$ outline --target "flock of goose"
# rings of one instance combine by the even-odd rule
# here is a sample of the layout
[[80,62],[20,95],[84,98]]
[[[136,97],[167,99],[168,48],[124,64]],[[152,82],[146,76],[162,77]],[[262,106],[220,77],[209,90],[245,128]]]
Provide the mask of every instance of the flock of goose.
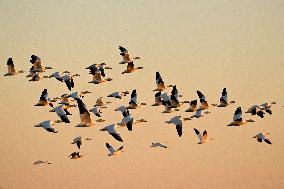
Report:
[[[88,91],[79,91],[68,94],[62,94],[61,97],[49,98],[47,89],[44,89],[38,101],[34,106],[51,106],[50,112],[54,112],[58,115],[59,119],[54,121],[50,120],[46,120],[40,123],[35,125],[35,127],[40,127],[51,133],[57,133],[54,125],[62,122],[66,123],[70,123],[68,116],[73,115],[67,110],[78,106],[81,122],[77,127],[89,127],[95,125],[95,122],[105,122],[101,114],[103,109],[113,102],[107,101],[105,102],[103,97],[98,98],[92,109],[88,110],[87,107],[83,101],[83,97],[92,92]],[[178,91],[176,85],[166,85],[163,80],[159,72],[156,72],[156,82],[157,88],[153,90],[154,94],[154,104],[151,106],[164,106],[164,111],[161,113],[167,113],[178,112],[180,107],[185,104],[190,104],[186,112],[195,112],[192,116],[188,117],[175,116],[165,122],[165,123],[174,125],[180,138],[183,134],[183,122],[198,118],[202,118],[205,114],[209,114],[208,109],[214,107],[226,107],[236,102],[228,100],[228,95],[226,87],[222,91],[219,104],[212,104],[208,103],[204,94],[197,90],[197,95],[199,99],[199,106],[198,100],[186,101],[180,101],[181,96]],[[122,115],[121,122],[108,125],[99,130],[106,132],[116,140],[120,142],[124,141],[117,128],[126,127],[129,131],[133,131],[133,125],[140,123],[147,122],[145,119],[135,119],[129,110],[137,109],[141,106],[146,106],[146,103],[138,103],[136,88],[131,93],[128,91],[116,91],[106,96],[120,99],[130,94],[130,100],[127,106],[122,105],[115,109],[115,111],[120,111]],[[44,67],[40,58],[33,54],[30,61],[32,65],[27,76],[31,82],[39,81],[46,78],[54,78],[60,82],[64,83],[70,92],[75,86],[74,77],[79,77],[79,74],[72,74],[68,71],[57,71],[48,76],[42,76],[47,70],[51,70],[51,67]],[[89,83],[99,84],[105,82],[109,82],[113,80],[112,78],[106,78],[106,70],[113,69],[104,63],[89,65],[86,69],[90,70],[89,74],[93,75],[93,79]],[[120,54],[123,59],[119,64],[127,64],[126,70],[123,71],[122,74],[131,73],[135,71],[143,69],[143,67],[135,67],[134,62],[140,59],[140,57],[131,58],[127,49],[119,45]],[[273,102],[269,103],[264,103],[260,105],[254,105],[244,112],[264,118],[265,113],[272,114],[271,106],[276,103]],[[227,126],[240,126],[255,121],[251,119],[246,120],[242,118],[242,108],[238,107],[234,113],[232,122]],[[214,139],[208,137],[208,133],[205,129],[202,133],[194,127],[194,131],[199,139],[198,144],[202,144]],[[9,58],[7,62],[8,72],[3,76],[11,76],[17,74],[24,73],[23,70],[17,71],[14,66],[13,59]],[[252,137],[259,142],[265,141],[268,144],[272,144],[268,137],[269,133],[260,133]],[[121,154],[124,146],[114,149],[108,142],[106,146],[109,152],[109,156]],[[73,140],[72,144],[75,144],[79,150],[84,140],[92,140],[88,138],[83,139],[80,135]],[[169,148],[166,145],[159,142],[154,142],[151,147]],[[80,152],[72,152],[69,157],[73,159],[81,158]],[[47,161],[38,161],[33,164],[47,163],[51,164]],[[99,118],[94,122],[94,116]],[[171,89],[170,93],[166,92],[167,89]],[[91,113],[95,114],[92,117]]]

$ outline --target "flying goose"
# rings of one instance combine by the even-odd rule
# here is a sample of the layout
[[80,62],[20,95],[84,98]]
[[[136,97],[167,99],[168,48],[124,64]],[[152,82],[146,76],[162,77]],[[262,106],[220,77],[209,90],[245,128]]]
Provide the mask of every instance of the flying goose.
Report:
[[271,106],[272,102],[271,104],[269,103],[264,103],[260,105],[261,109],[266,111],[267,113],[271,115],[272,113]]
[[190,107],[184,112],[195,112],[197,109],[197,100],[192,100],[190,103]]
[[197,89],[197,93],[201,104],[201,108],[203,109],[207,109],[212,106],[217,106],[217,104],[208,104],[207,100],[206,102],[206,97],[199,91]]
[[107,97],[112,97],[121,99],[123,97],[121,96],[125,96],[130,93],[127,91],[123,91],[125,92],[115,92],[108,95]]
[[83,137],[79,136],[75,138],[74,138],[72,143],[70,144],[76,144],[79,149],[80,149],[80,148],[82,144],[82,138]]
[[48,161],[44,161],[46,160],[42,161],[44,160],[39,160],[35,162],[34,161],[33,165],[46,164],[52,164]]
[[43,67],[42,64],[41,60],[38,56],[34,55],[31,55],[31,60],[29,61],[33,64],[32,69],[34,71],[39,72],[43,72],[48,69],[53,69],[50,67]]
[[138,60],[141,58],[139,57],[135,57],[131,59],[130,57],[127,49],[121,46],[119,46],[120,54],[123,58],[124,59],[120,62],[118,63],[121,64],[125,64],[133,61],[134,60]]
[[76,126],[81,127],[89,127],[94,125],[94,121],[92,119],[88,110],[86,106],[81,99],[76,98],[75,100],[77,101],[78,106],[80,115],[81,123],[78,125]]
[[186,121],[191,119],[189,118],[183,118],[180,116],[176,116],[170,119],[171,120],[164,122],[170,124],[171,124],[171,123],[175,125],[176,127],[177,132],[179,137],[183,136],[182,135],[183,127],[183,121]]
[[162,104],[165,108],[165,110],[161,113],[169,113],[173,112],[171,100],[167,93],[163,93],[162,95],[161,93],[161,97],[162,101],[161,99]]
[[[98,69],[102,71],[100,72],[104,72],[104,69],[113,69],[111,67],[107,66],[106,67],[106,63],[98,63],[100,64],[96,63],[94,64],[93,64],[85,68],[86,69],[90,69],[90,70],[94,69]],[[102,76],[105,77],[105,75],[106,74],[102,73]]]
[[50,99],[48,96],[48,94],[47,89],[45,89],[43,90],[38,103],[33,106],[43,106],[50,105],[52,108],[53,106],[52,102],[56,102],[58,98],[56,98]]
[[[103,108],[107,108],[105,107],[98,107],[94,106],[93,108],[89,110],[89,112],[93,112],[95,116],[100,117],[101,117],[101,112],[102,114],[101,109]],[[95,121],[97,122],[104,122],[105,120],[101,118],[97,120]]]
[[67,94],[63,94],[63,96],[62,94],[60,99],[62,100],[58,103],[60,104],[69,105],[71,105],[71,102],[76,101],[73,99],[69,99],[71,96]]
[[208,134],[206,130],[205,129],[202,135],[195,127],[194,130],[200,141],[199,140],[198,144],[202,144],[205,143],[210,140],[214,140],[210,138],[208,138]]
[[235,103],[235,101],[232,101],[228,102],[227,93],[227,92],[226,88],[223,88],[222,95],[220,98],[220,104],[216,107],[225,107],[232,103]]
[[120,135],[117,131],[117,129],[116,131],[117,126],[116,124],[113,124],[109,125],[99,130],[102,131],[106,131],[111,135],[118,141],[123,142],[123,140]]
[[117,155],[118,155],[122,152],[123,146],[122,146],[116,150],[114,150],[114,148],[108,143],[106,143],[106,146],[110,153],[109,152],[108,156]]
[[166,87],[174,87],[172,85],[166,86],[165,85],[165,84],[158,70],[156,73],[156,82],[157,88],[152,91],[162,91],[166,89]]
[[39,72],[34,72],[33,75],[32,75],[30,80],[28,81],[39,81],[45,78],[48,78],[48,76],[41,76],[40,77]]
[[135,109],[139,107],[141,106],[139,105],[146,105],[146,103],[142,103],[138,104],[137,101],[137,94],[136,89],[134,89],[131,94],[131,98],[129,102],[129,106],[126,108],[131,109]]
[[70,72],[69,71],[57,72],[59,71],[55,72],[48,77],[50,78],[54,77],[56,79],[61,82],[63,82],[63,80],[62,75],[66,74],[70,74]]
[[90,73],[88,74],[91,74],[93,76],[93,80],[88,83],[91,83],[98,84],[108,81],[112,81],[112,78],[108,78],[106,79],[102,78],[105,77],[105,74],[103,66],[98,67],[96,66],[92,66],[94,67],[90,67],[86,69],[90,69]]
[[148,122],[144,119],[135,120],[131,114],[130,115],[128,110],[127,114],[129,114],[123,117],[121,122],[116,125],[118,125],[122,127],[126,126],[129,131],[133,131],[132,130],[133,125],[139,123],[144,122]]
[[[167,146],[159,142],[154,142],[156,143],[151,143],[153,144],[149,147],[153,147],[151,148],[155,147],[168,148]],[[167,143],[167,142],[166,141],[166,143]]]
[[242,111],[241,107],[238,107],[235,112],[233,118],[233,122],[232,122],[226,126],[240,126],[245,124],[249,122],[254,122],[254,121],[250,119],[248,120],[243,121],[242,116]]
[[203,109],[202,108],[198,108],[193,116],[190,117],[193,118],[200,118],[204,116],[202,113]]
[[154,106],[158,106],[162,105],[161,92],[162,91],[157,91],[159,92],[155,93],[155,103],[151,105]]
[[121,73],[123,74],[127,73],[131,73],[137,70],[142,69],[144,68],[142,67],[135,67],[133,61],[129,62],[127,64],[127,69]]
[[80,91],[74,92],[67,96],[72,98],[75,99],[79,99],[84,98],[85,93],[86,94],[90,94],[91,92],[87,90],[83,91]]
[[78,159],[82,157],[84,155],[80,155],[79,152],[74,152],[72,153],[68,156],[72,159]]
[[256,105],[254,105],[248,109],[245,113],[251,113],[251,115],[257,115],[262,118],[264,118],[264,115],[265,113],[260,106]]
[[120,111],[122,113],[123,117],[125,117],[129,115],[130,114],[128,108],[127,110],[125,106],[121,106],[117,108],[116,107],[115,111]]
[[77,74],[71,76],[70,74],[66,74],[62,76],[62,78],[66,85],[70,92],[73,87],[74,89],[74,82],[73,77],[75,76],[79,76],[81,75]]
[[98,98],[95,105],[94,106],[94,107],[99,106],[106,107],[104,106],[113,102],[108,101],[106,102],[104,102],[103,97],[99,97],[101,98]]
[[56,107],[49,111],[52,112],[56,112],[56,114],[60,117],[61,121],[66,123],[70,123],[70,121],[67,116],[68,115],[72,115],[67,109],[71,107],[75,107],[75,105],[66,105],[62,104]]
[[3,76],[10,76],[20,73],[24,73],[24,71],[23,70],[17,71],[16,70],[14,66],[14,64],[12,58],[9,58],[7,61],[8,72]]
[[35,127],[41,127],[48,131],[49,132],[57,133],[59,131],[55,131],[53,125],[54,125],[61,122],[61,120],[53,121],[49,120],[45,120],[47,121],[44,121],[34,126]]
[[267,137],[267,135],[271,134],[269,133],[260,133],[255,136],[251,138],[256,138],[258,142],[262,143],[260,142],[264,141],[268,144],[273,144],[271,142]]

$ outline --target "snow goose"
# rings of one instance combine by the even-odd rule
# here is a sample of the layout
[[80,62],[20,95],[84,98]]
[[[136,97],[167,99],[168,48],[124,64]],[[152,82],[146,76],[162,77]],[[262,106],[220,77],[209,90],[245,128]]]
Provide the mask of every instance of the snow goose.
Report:
[[164,122],[170,124],[171,124],[171,123],[175,125],[176,127],[177,132],[179,137],[181,137],[183,132],[183,121],[186,121],[191,119],[189,118],[183,118],[180,116],[176,116],[170,119],[171,120]]
[[264,141],[268,144],[272,144],[271,141],[266,137],[271,133],[260,133],[258,134],[252,138],[256,138],[258,142],[262,143],[260,142]]
[[137,101],[137,94],[136,89],[134,89],[131,94],[131,98],[129,102],[129,106],[126,108],[131,109],[135,109],[141,106],[142,105],[146,105],[146,103],[142,103],[138,104]]
[[144,68],[142,67],[135,67],[134,63],[133,62],[133,61],[129,62],[127,64],[127,69],[126,70],[122,72],[122,74],[129,73],[131,73],[137,70],[142,69]]
[[201,108],[203,109],[207,109],[212,106],[217,106],[217,104],[208,104],[207,100],[206,102],[206,97],[199,91],[197,89],[197,93],[201,104]]
[[48,94],[47,89],[45,89],[43,90],[38,103],[33,106],[43,106],[50,105],[52,108],[53,106],[52,102],[56,102],[58,98],[56,98],[50,99],[48,96]]
[[82,138],[83,137],[79,136],[75,138],[74,138],[72,143],[70,144],[76,144],[79,150],[82,144]]
[[123,97],[121,96],[125,96],[130,93],[127,91],[123,91],[125,92],[114,92],[108,95],[107,97],[112,97],[121,99]]
[[155,103],[151,105],[154,106],[158,106],[162,105],[162,103],[161,99],[162,101],[161,96],[161,91],[157,91],[159,92],[155,93]]
[[[159,142],[154,142],[156,143],[151,143],[153,144],[149,147],[153,147],[151,148],[155,147],[168,148],[167,146]],[[167,142],[166,141],[166,143],[167,143]]]
[[68,115],[72,115],[67,109],[71,107],[75,107],[77,105],[66,105],[62,104],[56,107],[49,111],[52,112],[56,112],[56,114],[60,117],[61,121],[66,123],[70,123],[70,121],[67,116]]
[[195,112],[197,109],[197,100],[193,100],[190,102],[190,107],[185,111],[187,112]]
[[35,55],[31,55],[31,60],[29,61],[33,64],[32,69],[34,71],[39,72],[43,72],[48,69],[53,69],[50,67],[44,67],[42,66],[42,62],[40,58],[39,57]]
[[241,107],[238,107],[235,112],[233,118],[233,122],[232,122],[226,126],[240,126],[245,124],[249,122],[254,122],[254,121],[250,119],[248,120],[243,121],[242,116],[242,111]]
[[129,112],[128,110],[127,114],[129,114],[123,117],[121,122],[116,125],[118,125],[122,127],[126,126],[129,131],[132,131],[133,125],[139,123],[144,122],[148,122],[144,119],[141,119],[137,120],[133,118],[133,117]]
[[250,107],[245,113],[251,113],[251,115],[257,115],[262,118],[264,118],[264,115],[265,113],[260,106],[256,105],[254,105]]
[[199,139],[199,140],[198,144],[202,144],[205,143],[210,140],[215,140],[211,138],[208,138],[208,134],[206,130],[205,129],[202,135],[195,127],[194,130]]
[[122,56],[123,60],[120,62],[118,63],[121,64],[125,64],[133,61],[134,60],[139,60],[140,58],[141,57],[137,57],[131,58],[129,54],[127,49],[121,46],[119,46],[120,54]]
[[55,72],[48,77],[50,78],[54,77],[56,79],[61,82],[63,82],[63,80],[62,75],[66,74],[70,74],[70,72],[69,71],[57,72],[59,71]]
[[82,157],[84,155],[80,155],[79,152],[74,152],[72,153],[68,156],[72,159],[78,159]]
[[41,127],[48,131],[49,132],[57,133],[59,131],[55,131],[53,125],[54,125],[61,122],[61,120],[53,121],[49,120],[45,120],[47,121],[44,121],[34,126],[35,127]]
[[106,143],[106,146],[110,153],[109,152],[108,156],[117,155],[118,155],[122,152],[123,146],[122,146],[116,150],[114,150],[114,148],[108,143]]
[[96,104],[93,106],[95,107],[97,106],[106,107],[104,106],[113,102],[108,101],[106,102],[104,102],[104,99],[105,98],[101,97],[96,100]]
[[228,97],[226,88],[223,88],[222,95],[220,98],[220,105],[219,103],[218,107],[225,107],[229,105],[230,104],[235,103],[235,101],[232,101],[228,102]]
[[114,138],[118,141],[123,142],[123,140],[119,133],[118,133],[116,129],[117,127],[117,125],[116,124],[113,124],[109,125],[99,130],[102,131],[106,131]]
[[23,70],[17,71],[16,70],[14,66],[14,64],[12,58],[10,58],[7,60],[7,64],[8,72],[3,76],[10,76],[15,75],[19,73],[24,73],[24,71]]
[[165,85],[165,84],[158,70],[156,73],[156,82],[157,88],[152,91],[162,91],[166,89],[166,87],[174,87],[172,85],[166,86]]
[[88,110],[86,106],[81,99],[76,98],[76,99],[78,106],[80,115],[81,123],[78,125],[76,126],[81,127],[89,127],[94,125],[94,121],[92,119]]

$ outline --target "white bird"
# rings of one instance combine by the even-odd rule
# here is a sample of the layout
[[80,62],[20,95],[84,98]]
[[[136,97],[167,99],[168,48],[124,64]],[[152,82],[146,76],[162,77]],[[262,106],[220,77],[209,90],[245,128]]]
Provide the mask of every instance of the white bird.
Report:
[[171,123],[175,125],[176,127],[177,132],[179,137],[181,137],[183,132],[183,121],[186,121],[191,119],[189,118],[183,118],[180,116],[176,116],[172,118],[168,121],[166,121],[166,123],[171,124]]
[[115,111],[120,111],[122,113],[123,117],[125,117],[129,115],[130,114],[128,108],[127,110],[125,106],[121,106],[117,108],[116,107]]
[[101,117],[101,112],[102,114],[101,109],[103,108],[107,108],[105,107],[98,107],[94,106],[93,108],[88,111],[95,113],[93,114],[97,116],[97,117]]
[[101,66],[97,67],[97,66],[90,67],[85,69],[90,69],[90,73],[93,77],[93,80],[88,83],[90,83],[99,84],[107,81],[111,81],[114,79],[110,78],[104,79],[105,75],[104,69],[102,64]]
[[174,87],[172,85],[166,86],[165,85],[165,84],[159,72],[157,70],[156,75],[156,82],[157,88],[152,91],[162,91],[166,89],[166,87]]
[[48,78],[48,76],[42,76],[38,73],[40,72],[31,72],[32,74],[31,79],[28,81],[39,81],[45,78]]
[[121,96],[125,96],[130,93],[127,91],[123,91],[125,92],[115,92],[108,95],[107,97],[112,97],[121,99],[123,97]]
[[184,112],[195,112],[197,109],[197,100],[192,100],[190,103],[190,107]]
[[162,103],[161,99],[162,101],[161,96],[161,91],[157,91],[159,92],[155,93],[155,103],[151,105],[154,106],[158,106],[162,105]]
[[37,72],[43,72],[48,69],[53,69],[50,67],[46,67],[42,66],[42,62],[40,58],[39,57],[35,55],[31,55],[31,59],[30,61],[33,65],[31,70]]
[[113,103],[108,101],[106,102],[105,103],[103,99],[105,98],[101,97],[99,98],[98,98],[95,105],[94,106],[94,107],[98,106],[102,106],[103,107],[108,104]]
[[265,113],[260,106],[256,105],[252,106],[247,112],[244,113],[251,113],[251,115],[257,115],[262,118],[264,118],[264,115]]
[[223,88],[222,95],[220,98],[220,105],[219,103],[218,107],[225,107],[232,103],[235,103],[235,101],[229,101],[231,102],[228,101],[227,92],[226,88]]
[[136,57],[132,58],[130,57],[127,49],[121,46],[119,46],[119,49],[121,53],[120,54],[123,58],[124,59],[120,62],[118,63],[121,64],[125,64],[131,62],[135,60],[139,60],[140,58],[141,57]]
[[134,89],[131,94],[131,98],[129,102],[129,106],[126,108],[131,109],[135,109],[141,106],[142,105],[146,105],[146,103],[138,103],[137,100],[137,94],[136,89]]
[[199,140],[198,144],[202,144],[205,143],[210,140],[214,140],[212,138],[208,138],[208,134],[206,130],[205,129],[202,135],[195,127],[194,130],[200,141]]
[[72,159],[78,159],[82,157],[84,155],[80,155],[79,152],[74,152],[72,153],[68,156]]
[[53,121],[49,120],[45,120],[47,121],[44,121],[34,126],[35,127],[41,127],[48,131],[49,132],[57,133],[59,131],[55,131],[53,126],[56,124],[61,122],[61,120]]
[[67,109],[71,107],[75,107],[75,105],[66,105],[62,104],[56,107],[49,111],[52,112],[56,112],[56,114],[60,117],[61,121],[66,123],[70,123],[70,121],[67,116],[68,115],[72,115]]
[[212,106],[217,106],[217,104],[208,104],[207,100],[206,102],[206,97],[199,91],[197,91],[198,96],[201,104],[201,108],[203,109],[207,109]]
[[264,141],[268,144],[273,144],[271,142],[267,137],[267,135],[271,134],[269,133],[260,133],[258,134],[252,138],[256,138],[258,142],[260,142]]
[[114,148],[108,143],[106,143],[106,146],[110,153],[109,152],[108,156],[117,155],[118,155],[122,152],[123,146],[122,146],[116,150],[114,150]]
[[59,104],[70,105],[71,105],[72,102],[76,100],[72,99],[69,99],[70,95],[66,94],[62,94],[64,95],[61,95],[61,102],[60,100]]
[[44,89],[41,95],[38,103],[33,106],[43,106],[50,105],[52,108],[53,106],[52,102],[56,102],[58,98],[56,98],[50,99],[48,96],[48,94],[47,89]]
[[17,71],[16,70],[14,66],[14,64],[12,58],[10,58],[7,60],[7,64],[8,72],[3,76],[10,76],[20,73],[24,73],[24,71],[23,70]]
[[249,122],[254,122],[254,121],[250,119],[248,120],[243,121],[242,116],[242,111],[241,107],[238,107],[235,112],[233,118],[233,122],[232,122],[226,126],[238,126],[243,125]]
[[50,78],[54,77],[56,79],[61,82],[63,82],[63,80],[62,75],[65,74],[69,74],[70,72],[69,71],[57,72],[59,71],[55,72],[48,77]]
[[92,119],[88,110],[86,106],[81,99],[76,98],[76,99],[78,106],[80,115],[81,123],[77,126],[80,127],[89,127],[94,125],[94,121]]
[[156,143],[151,143],[153,144],[149,147],[155,147],[168,148],[167,146],[159,142],[154,142]]
[[84,98],[85,93],[86,94],[90,94],[91,92],[86,90],[84,91],[80,91],[74,92],[69,95],[68,96],[68,97],[72,97],[74,99],[79,99]]
[[193,118],[200,118],[204,116],[202,113],[203,109],[202,108],[198,108],[193,116],[190,117]]
[[131,73],[137,70],[142,69],[144,68],[142,67],[135,67],[134,63],[133,62],[132,60],[131,62],[129,62],[127,63],[127,67],[125,71],[122,72],[122,74],[129,73]]
[[80,149],[80,148],[82,144],[82,138],[83,137],[79,136],[75,138],[74,138],[72,143],[70,144],[76,144],[79,149]]
[[52,164],[48,161],[39,160],[35,162],[34,161],[33,165],[46,164]]
[[102,131],[106,131],[111,135],[118,141],[123,142],[123,140],[119,133],[118,133],[116,129],[117,127],[117,125],[116,124],[112,124],[110,125],[105,127],[99,130]]
[[66,74],[62,76],[62,80],[64,81],[66,85],[70,92],[72,89],[73,87],[74,89],[74,82],[73,77],[77,76],[81,76],[79,74],[69,75],[71,74]]
[[128,115],[123,117],[121,122],[117,124],[122,127],[125,126],[126,126],[129,131],[133,131],[132,130],[133,125],[139,123],[144,122],[148,122],[144,119],[135,120],[131,114],[130,115],[128,111]]
[[162,95],[161,93],[161,101],[163,106],[164,104],[165,110],[161,113],[169,113],[173,112],[172,105],[170,98],[167,93],[163,93]]
[[260,105],[262,110],[264,110],[269,114],[271,115],[272,113],[271,106],[273,105],[270,105],[274,103],[264,103]]

